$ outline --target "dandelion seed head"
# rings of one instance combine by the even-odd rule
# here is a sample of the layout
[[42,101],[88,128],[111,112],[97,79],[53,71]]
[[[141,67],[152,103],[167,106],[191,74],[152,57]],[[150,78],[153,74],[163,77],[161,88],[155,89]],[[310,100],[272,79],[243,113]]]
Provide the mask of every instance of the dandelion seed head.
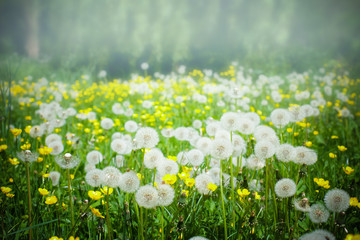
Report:
[[340,212],[345,211],[349,208],[350,204],[350,198],[349,194],[345,191],[340,189],[335,189],[328,191],[325,195],[324,200],[326,207],[331,211],[336,212]]
[[283,198],[291,197],[291,196],[295,195],[296,191],[296,186],[295,182],[291,179],[287,178],[284,178],[280,180],[275,184],[275,192],[278,197]]

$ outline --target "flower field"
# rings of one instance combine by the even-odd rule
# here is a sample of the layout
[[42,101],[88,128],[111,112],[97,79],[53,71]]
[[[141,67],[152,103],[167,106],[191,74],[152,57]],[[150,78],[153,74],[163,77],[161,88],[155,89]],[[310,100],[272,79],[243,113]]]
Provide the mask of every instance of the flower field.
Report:
[[128,79],[107,79],[105,71],[93,76],[81,75],[76,82],[69,83],[28,76],[19,76],[23,80],[1,81],[1,105],[2,111],[0,149],[1,169],[0,218],[2,239],[245,239],[360,239],[359,167],[360,151],[359,119],[360,115],[360,79],[353,78],[340,66],[326,67],[301,73],[270,75],[242,67],[235,63],[226,70],[218,73],[208,69],[186,72],[184,67],[180,67],[178,73],[146,75],[147,66],[143,63],[144,74],[133,75]]

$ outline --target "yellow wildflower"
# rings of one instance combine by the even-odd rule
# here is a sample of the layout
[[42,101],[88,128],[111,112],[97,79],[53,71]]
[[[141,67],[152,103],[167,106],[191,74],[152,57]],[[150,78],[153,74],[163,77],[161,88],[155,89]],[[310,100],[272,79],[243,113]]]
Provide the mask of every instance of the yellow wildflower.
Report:
[[179,173],[177,174],[181,180],[183,180],[190,177],[190,173],[184,172]]
[[99,191],[90,191],[92,190],[88,191],[88,195],[91,199],[96,200],[98,200],[103,197],[102,193]]
[[314,182],[318,184],[317,185],[326,189],[329,189],[330,188],[329,181],[327,180],[322,179],[324,178],[317,179],[319,178],[314,178]]
[[29,125],[25,127],[24,131],[29,134],[32,127],[33,126]]
[[165,182],[166,183],[171,185],[174,184],[177,180],[177,179],[176,175],[172,174],[167,174],[162,178]]
[[22,150],[26,150],[30,149],[31,145],[31,144],[27,142],[20,147]]
[[238,189],[237,192],[240,197],[245,197],[249,195],[251,193],[246,189],[242,189],[244,190]]
[[13,128],[15,129],[10,129],[11,133],[15,136],[17,136],[21,134],[22,130],[21,129]]
[[185,194],[186,198],[189,194],[189,191],[187,190],[182,190],[182,194]]
[[356,235],[351,234],[347,234],[345,240],[360,240],[360,234],[354,234]]
[[256,191],[255,194],[255,199],[259,200],[260,198],[261,200],[261,197]]
[[98,217],[103,218],[105,218],[100,212],[99,210],[90,206],[90,208],[93,214]]
[[184,181],[184,182],[188,187],[192,187],[195,183],[195,179],[193,178],[186,178]]
[[355,171],[354,169],[349,166],[345,167],[343,167],[343,171],[348,175],[349,175]]
[[39,153],[42,155],[49,155],[53,150],[50,146],[50,148],[46,146],[42,147],[44,148],[39,148]]
[[335,135],[333,135],[332,134],[331,139],[338,139],[339,137]]
[[166,157],[169,159],[175,161],[177,161],[177,156],[170,156],[170,155]]
[[182,166],[182,171],[188,173],[192,171],[192,168],[189,168],[185,166]]
[[51,197],[47,197],[45,201],[45,204],[50,205],[57,203],[58,200],[56,196],[49,196]]
[[337,156],[337,155],[333,153],[329,153],[329,157],[332,158],[336,158]]
[[355,207],[359,205],[359,201],[358,201],[357,197],[351,197],[350,200],[350,206],[355,206]]
[[14,197],[15,195],[16,194],[8,193],[5,195],[10,198]]
[[7,149],[9,147],[5,144],[1,145],[0,146],[0,152]]
[[307,141],[306,143],[305,141],[305,146],[310,147],[312,146],[312,142],[311,141]]
[[14,166],[19,164],[20,163],[17,158],[9,158],[9,162],[13,165],[14,165]]
[[112,194],[113,192],[113,188],[109,187],[111,188],[109,188],[105,186],[104,187],[100,189],[103,194],[108,195]]
[[345,146],[341,145],[339,145],[338,148],[340,151],[346,151],[347,149]]
[[60,238],[56,236],[51,236],[53,237],[49,238],[49,240],[63,240],[63,238]]
[[318,131],[314,131],[313,133],[314,135],[318,135],[320,133]]
[[289,133],[293,132],[293,129],[291,128],[287,128],[287,132]]
[[49,194],[49,191],[47,189],[43,188],[38,188],[38,190],[42,196],[45,196]]
[[13,190],[9,187],[1,187],[1,191],[5,194],[6,194],[12,191]]
[[215,184],[211,183],[210,182],[207,186],[208,189],[214,192],[217,188],[217,186]]

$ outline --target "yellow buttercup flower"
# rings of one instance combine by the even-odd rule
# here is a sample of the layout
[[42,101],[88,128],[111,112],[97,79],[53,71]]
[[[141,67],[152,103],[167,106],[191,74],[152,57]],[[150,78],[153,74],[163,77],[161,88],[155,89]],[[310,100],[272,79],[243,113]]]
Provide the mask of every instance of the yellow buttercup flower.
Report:
[[341,145],[339,145],[338,148],[340,151],[346,151],[347,149],[345,146]]
[[190,187],[194,186],[195,182],[195,179],[193,178],[186,178],[184,181],[185,184],[189,187]]
[[337,156],[337,155],[333,153],[329,153],[329,157],[332,158],[336,158]]
[[108,195],[112,194],[113,192],[113,188],[109,187],[111,188],[109,188],[105,186],[104,187],[100,189],[103,194]]
[[261,197],[256,191],[255,194],[255,199],[259,200],[260,198],[261,200]]
[[45,201],[45,204],[50,205],[57,203],[58,200],[56,196],[49,196],[51,197],[47,197]]
[[311,141],[307,141],[306,143],[305,141],[305,146],[310,147],[312,146],[312,142]]
[[10,129],[11,133],[15,136],[17,136],[21,134],[22,130],[21,129],[13,128],[15,129]]
[[176,175],[171,174],[167,174],[162,178],[165,182],[166,183],[171,185],[174,184],[177,180],[177,179]]
[[250,193],[247,189],[242,189],[244,190],[238,189],[237,192],[238,194],[241,198],[244,197],[248,196]]
[[63,238],[60,238],[56,236],[53,236],[48,239],[50,240],[63,240]]
[[0,152],[7,149],[9,147],[5,144],[1,145],[0,146]]
[[193,171],[192,170],[192,168],[189,168],[185,166],[182,166],[182,171],[186,173]]
[[20,163],[17,158],[9,158],[9,162],[13,165],[14,165],[14,166],[19,164]]
[[177,174],[181,180],[183,180],[190,177],[190,173],[184,172],[179,173]]
[[1,191],[5,194],[6,194],[12,191],[13,190],[9,187],[1,187]]
[[324,178],[317,179],[319,178],[314,178],[314,182],[318,184],[317,185],[326,189],[329,189],[330,188],[329,181],[327,180],[322,179]]
[[45,196],[49,194],[49,191],[47,189],[43,188],[38,188],[38,190],[42,196]]
[[103,218],[105,218],[100,212],[99,210],[90,206],[90,208],[93,214],[98,217]]
[[38,149],[40,154],[43,155],[49,155],[53,150],[53,149],[46,146],[42,147],[44,148],[40,148]]
[[211,183],[210,182],[207,186],[207,188],[213,192],[217,189],[217,186],[215,184]]
[[180,193],[185,194],[186,198],[189,194],[189,191],[187,190],[182,190],[182,192]]
[[88,195],[91,199],[96,200],[98,200],[104,197],[100,191],[88,191]]
[[360,240],[360,234],[354,234],[356,235],[351,234],[347,234],[345,240]]
[[349,175],[355,171],[354,169],[349,166],[345,167],[343,167],[343,171],[348,175]]
[[359,201],[358,201],[357,197],[351,197],[350,200],[350,206],[355,206],[355,207],[359,205]]

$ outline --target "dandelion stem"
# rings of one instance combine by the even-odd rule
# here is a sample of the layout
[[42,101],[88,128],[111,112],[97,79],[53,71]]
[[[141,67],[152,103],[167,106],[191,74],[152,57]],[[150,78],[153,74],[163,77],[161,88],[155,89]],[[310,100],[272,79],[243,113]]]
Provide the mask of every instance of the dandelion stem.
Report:
[[[26,162],[26,166],[27,180],[28,196],[28,211],[29,227],[31,227],[32,223],[31,212],[31,197],[30,180],[30,163],[28,162]],[[32,238],[32,228],[29,229],[29,240],[33,239]]]
[[222,175],[222,171],[223,165],[221,161],[220,166],[220,187],[221,195],[222,209],[223,213],[224,229],[225,239],[227,239],[227,230],[226,217],[225,206],[224,199],[223,188]]
[[106,219],[108,231],[108,239],[111,240],[112,238],[112,233],[110,221],[109,210],[109,188],[107,189],[106,200]]
[[164,218],[163,213],[164,215],[163,206],[161,206],[161,230],[162,240],[166,239],[164,237]]
[[233,176],[233,172],[232,155],[230,158],[230,166],[231,176],[230,180],[231,188],[231,195],[232,211],[232,221],[231,225],[235,230],[235,205],[234,188]]
[[[69,201],[70,208],[71,220],[71,227],[75,226],[74,225],[74,217],[73,206],[73,202],[71,188],[71,184],[70,169],[67,169],[67,175],[68,185]],[[71,235],[71,232],[70,233]]]

